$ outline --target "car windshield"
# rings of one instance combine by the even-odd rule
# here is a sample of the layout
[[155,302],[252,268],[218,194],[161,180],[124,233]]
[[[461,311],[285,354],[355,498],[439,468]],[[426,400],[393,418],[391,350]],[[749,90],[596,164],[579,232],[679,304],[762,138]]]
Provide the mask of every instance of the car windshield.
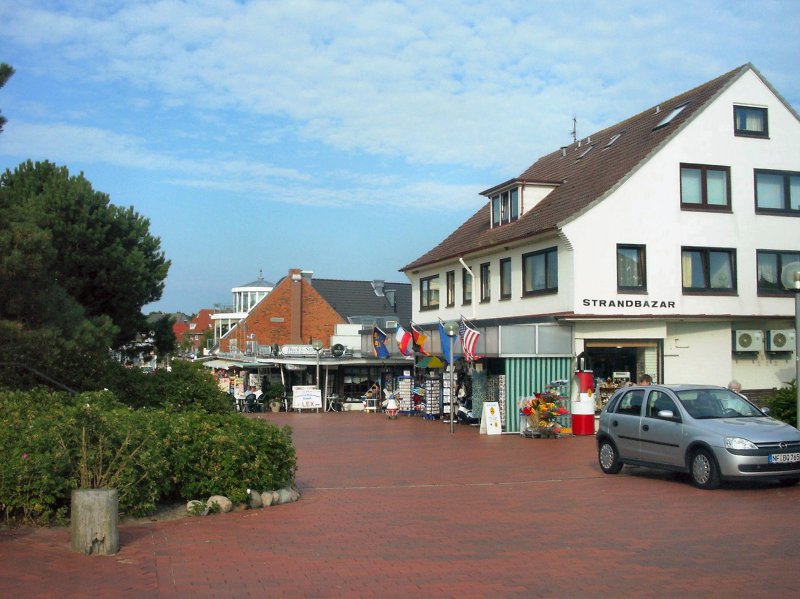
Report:
[[765,415],[762,411],[741,396],[728,390],[711,388],[709,389],[693,389],[678,391],[677,396],[689,415],[696,419],[731,418],[754,417],[764,417]]

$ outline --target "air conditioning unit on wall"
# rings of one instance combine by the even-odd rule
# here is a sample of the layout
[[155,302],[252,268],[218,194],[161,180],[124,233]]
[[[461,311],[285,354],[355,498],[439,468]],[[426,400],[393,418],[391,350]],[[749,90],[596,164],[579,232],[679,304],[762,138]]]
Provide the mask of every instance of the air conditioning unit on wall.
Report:
[[763,339],[761,330],[735,330],[733,333],[733,350],[736,352],[759,352],[762,348],[762,343]]
[[790,329],[785,329],[781,330],[768,330],[766,338],[766,347],[767,351],[778,352],[792,352],[795,346],[795,331]]

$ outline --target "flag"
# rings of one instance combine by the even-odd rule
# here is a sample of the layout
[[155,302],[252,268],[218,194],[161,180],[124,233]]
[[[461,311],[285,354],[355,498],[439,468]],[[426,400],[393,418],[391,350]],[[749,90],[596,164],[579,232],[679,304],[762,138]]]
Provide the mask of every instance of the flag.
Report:
[[385,345],[386,335],[382,330],[377,327],[373,327],[372,338],[372,348],[374,356],[380,359],[387,359],[389,356],[389,352]]
[[463,352],[466,360],[473,361],[481,357],[475,355],[475,349],[481,334],[476,330],[467,325],[463,316],[462,316],[459,322],[459,337],[461,341]]
[[451,339],[445,332],[443,324],[443,320],[439,319],[439,329],[442,351],[445,360],[448,364],[452,364],[453,360],[453,356],[451,354]]
[[427,356],[430,355],[424,348],[424,344],[428,337],[415,327],[413,323],[411,323],[411,329],[413,340],[414,345],[414,349],[420,353]]
[[396,332],[396,340],[399,351],[405,356],[413,355],[414,351],[412,340],[412,335],[401,326],[398,324]]

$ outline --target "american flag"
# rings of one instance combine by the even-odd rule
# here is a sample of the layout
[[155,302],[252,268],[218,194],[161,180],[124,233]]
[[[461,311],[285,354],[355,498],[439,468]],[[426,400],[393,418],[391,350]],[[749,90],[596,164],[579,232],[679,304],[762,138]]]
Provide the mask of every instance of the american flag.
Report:
[[481,357],[475,355],[475,349],[480,337],[480,333],[466,324],[465,320],[462,316],[459,322],[459,335],[465,359],[469,361],[473,361]]

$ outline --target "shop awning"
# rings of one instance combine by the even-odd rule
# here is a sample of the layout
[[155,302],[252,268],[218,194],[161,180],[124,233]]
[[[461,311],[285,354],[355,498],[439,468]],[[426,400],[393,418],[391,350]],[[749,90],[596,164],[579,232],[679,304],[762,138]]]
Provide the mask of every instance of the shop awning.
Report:
[[205,368],[221,369],[236,368],[240,369],[249,367],[253,368],[261,366],[261,364],[257,363],[244,362],[240,361],[227,360],[214,359],[202,363]]

